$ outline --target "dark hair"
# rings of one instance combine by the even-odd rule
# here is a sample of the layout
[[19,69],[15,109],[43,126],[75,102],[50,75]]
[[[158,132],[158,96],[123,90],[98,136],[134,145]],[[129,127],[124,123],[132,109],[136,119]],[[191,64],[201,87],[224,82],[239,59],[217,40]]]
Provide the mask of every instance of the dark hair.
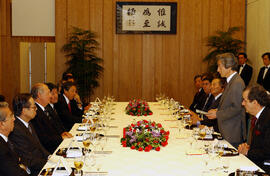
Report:
[[242,52],[238,54],[238,58],[240,55],[243,55],[245,59],[246,58],[247,60],[247,54],[243,52]]
[[203,81],[207,80],[208,82],[209,80],[210,84],[213,79],[213,76],[210,74],[206,75],[202,80]]
[[238,67],[238,62],[233,53],[222,53],[224,54],[220,54],[216,56],[217,60],[220,60],[222,64],[223,64],[226,69],[230,68],[235,71],[237,71]]
[[258,85],[251,85],[253,86],[249,86],[244,89],[244,91],[249,90],[248,99],[250,101],[256,100],[261,106],[269,106],[270,104],[270,96],[262,86]]
[[222,78],[224,77],[220,78],[222,77],[216,77],[212,80],[217,79],[219,80],[219,86],[220,84],[221,88],[225,88],[227,84],[227,82],[226,78]]
[[194,80],[194,81],[198,78],[202,78],[202,76],[200,75],[195,75]]
[[22,112],[23,108],[29,108],[31,105],[29,101],[32,96],[30,95],[32,94],[27,93],[24,93],[16,95],[13,99],[12,106],[13,104],[13,109],[14,113],[16,116],[20,116]]
[[267,55],[268,56],[268,60],[270,60],[270,53],[268,52],[267,52],[263,54],[262,57],[262,58]]
[[61,91],[62,95],[63,94],[65,89],[67,91],[73,86],[77,87],[75,86],[77,85],[73,82],[68,81],[68,82],[63,83]]
[[5,96],[1,95],[0,96],[0,102],[5,102]]
[[67,81],[69,79],[74,79],[73,75],[71,74],[73,73],[68,72],[64,72],[62,75],[62,80]]
[[57,89],[57,86],[55,84],[48,82],[50,83],[45,83],[48,87],[50,90],[51,92],[53,89]]

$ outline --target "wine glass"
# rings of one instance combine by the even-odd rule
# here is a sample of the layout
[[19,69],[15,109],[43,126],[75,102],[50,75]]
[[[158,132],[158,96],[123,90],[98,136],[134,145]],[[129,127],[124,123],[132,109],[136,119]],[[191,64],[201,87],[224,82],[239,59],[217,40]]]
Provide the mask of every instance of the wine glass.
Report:
[[88,154],[89,152],[89,148],[91,144],[90,137],[86,134],[84,132],[83,137],[83,146],[84,146],[86,150],[85,153]]
[[74,170],[75,175],[81,176],[82,174],[81,170],[83,166],[84,163],[82,157],[77,157],[79,158],[75,158],[74,161],[74,165],[76,169],[75,172]]

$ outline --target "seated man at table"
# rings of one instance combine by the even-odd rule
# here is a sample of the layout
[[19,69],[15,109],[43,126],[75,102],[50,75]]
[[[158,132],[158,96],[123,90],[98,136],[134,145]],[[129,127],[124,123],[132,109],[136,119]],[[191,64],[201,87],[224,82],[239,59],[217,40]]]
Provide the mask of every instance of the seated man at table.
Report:
[[213,79],[211,75],[207,75],[209,76],[205,76],[202,81],[203,88],[204,94],[201,99],[200,103],[199,101],[194,111],[196,111],[196,109],[205,111],[205,110],[209,108],[212,103],[213,99],[214,101],[214,97],[211,93],[211,83],[212,79]]
[[26,93],[24,94],[20,94],[14,97],[13,102],[13,108],[15,116],[14,128],[13,132],[8,136],[13,145],[16,152],[22,159],[23,163],[29,167],[32,176],[37,176],[40,171],[47,161],[49,154],[49,152],[44,148],[40,142],[34,129],[30,122],[35,116],[37,107],[36,106],[34,100],[31,96],[31,94]]
[[[226,85],[226,80],[223,78],[214,78],[211,83],[211,93],[214,97],[214,99],[211,104],[209,108],[204,110],[206,112],[211,109],[216,109],[218,106],[223,92]],[[218,132],[217,120],[215,119],[208,119],[207,116],[203,115],[203,119],[199,118],[197,114],[193,113],[192,112],[193,124],[202,125],[213,126],[214,130]]]
[[71,133],[67,132],[54,106],[58,101],[58,97],[57,86],[52,83],[46,83],[46,84],[50,90],[51,97],[50,98],[50,102],[45,108],[49,113],[52,118],[52,123],[59,134],[61,134],[62,137],[72,138],[74,136]]
[[13,114],[8,107],[8,103],[4,102],[0,102],[0,163],[1,161],[0,174],[2,176],[28,176],[28,174],[26,171],[26,167],[20,163],[20,160],[15,152],[14,152],[12,147],[9,142],[8,137],[11,131],[13,130],[14,126],[14,121],[15,119]]
[[196,94],[194,96],[193,101],[189,108],[190,110],[195,111],[196,108],[200,101],[201,101],[202,97],[204,97],[205,94],[202,87],[202,76],[200,75],[196,75],[194,78],[194,83],[195,87],[197,90]]
[[65,137],[62,137],[55,128],[53,124],[52,118],[49,113],[45,108],[49,103],[50,101],[50,91],[46,84],[41,83],[37,83],[32,87],[31,92],[33,98],[34,98],[37,109],[35,118],[30,121],[33,125],[38,136],[40,141],[47,150],[51,153],[53,153],[60,144]]
[[240,144],[238,148],[239,153],[246,155],[249,159],[255,163],[260,167],[265,170],[269,172],[270,170],[270,166],[263,165],[265,160],[270,160],[270,97],[267,93],[265,89],[260,86],[252,86],[246,88],[243,93],[243,100],[242,104],[245,108],[247,112],[253,116],[251,125],[252,135],[251,144],[249,145],[246,143]]
[[62,87],[61,94],[59,97],[58,101],[55,105],[57,112],[63,123],[66,130],[70,130],[74,124],[75,123],[80,123],[82,122],[83,108],[80,99],[76,100],[75,101],[75,97],[77,94],[77,89],[75,83],[71,82],[65,82]]

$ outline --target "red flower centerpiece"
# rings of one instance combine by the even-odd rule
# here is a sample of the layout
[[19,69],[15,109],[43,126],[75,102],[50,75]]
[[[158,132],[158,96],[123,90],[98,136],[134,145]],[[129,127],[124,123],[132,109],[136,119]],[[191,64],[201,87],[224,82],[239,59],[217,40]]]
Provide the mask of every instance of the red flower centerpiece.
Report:
[[169,132],[170,131],[165,131],[161,124],[150,121],[145,120],[141,120],[136,123],[137,124],[132,124],[128,126],[123,129],[123,138],[121,138],[121,144],[125,147],[129,147],[133,150],[143,151],[148,152],[152,150],[160,151],[162,145],[164,147],[168,144]]
[[131,101],[130,101],[125,110],[126,112],[126,114],[133,116],[143,116],[152,115],[153,113],[150,109],[148,103],[146,101],[142,100],[133,100]]

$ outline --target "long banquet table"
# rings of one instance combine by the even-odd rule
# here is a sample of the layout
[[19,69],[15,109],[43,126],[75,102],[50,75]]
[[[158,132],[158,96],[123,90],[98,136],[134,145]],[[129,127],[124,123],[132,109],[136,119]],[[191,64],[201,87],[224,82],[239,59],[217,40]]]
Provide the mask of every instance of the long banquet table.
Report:
[[[201,175],[203,170],[205,170],[204,155],[186,155],[186,152],[190,145],[187,141],[191,138],[182,139],[178,138],[178,131],[175,127],[177,122],[169,119],[173,119],[173,118],[164,107],[155,102],[149,103],[150,108],[153,112],[153,115],[149,116],[143,116],[137,117],[126,115],[124,110],[128,102],[118,102],[113,108],[112,118],[115,120],[110,121],[110,126],[117,126],[117,128],[110,128],[109,135],[119,135],[119,138],[107,138],[108,140],[104,150],[113,152],[110,154],[97,154],[97,161],[101,166],[101,171],[105,171],[109,175],[117,176],[128,175],[136,175],[140,176],[147,175],[151,175],[162,176],[167,175],[174,176],[172,175],[190,176]],[[120,142],[123,132],[123,128],[131,124],[134,119],[137,121],[142,119],[151,120],[162,124],[165,129],[170,131],[170,134],[167,147],[162,147],[159,152],[153,150],[149,152],[140,152],[126,147],[122,147]],[[230,157],[222,157],[223,160],[229,160],[229,164],[228,173],[221,171],[213,175],[229,175],[227,174],[233,172],[242,166],[251,166],[259,168],[247,158],[243,155],[241,155]],[[49,168],[54,167],[60,156],[56,156],[55,152],[43,168]],[[96,171],[96,166],[92,167],[88,162],[82,169],[86,174],[88,171],[90,176],[91,171]],[[82,133],[77,130],[79,124],[75,124],[70,132],[75,136],[78,133]],[[65,139],[58,148],[67,147],[72,139]],[[65,159],[70,167],[73,167],[73,159]],[[76,142],[71,145],[83,147],[82,142]],[[186,134],[190,132],[190,130],[186,130]],[[213,166],[216,162],[210,162]],[[223,139],[222,143],[227,143]]]

